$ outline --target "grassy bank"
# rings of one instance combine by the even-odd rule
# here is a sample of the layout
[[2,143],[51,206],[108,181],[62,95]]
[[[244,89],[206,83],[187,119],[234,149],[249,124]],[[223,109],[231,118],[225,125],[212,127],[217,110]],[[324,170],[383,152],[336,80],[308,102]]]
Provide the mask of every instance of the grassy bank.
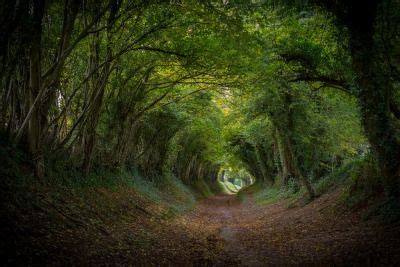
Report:
[[[317,197],[336,190],[340,190],[340,192],[335,209],[339,212],[361,212],[363,217],[367,220],[371,218],[385,221],[390,223],[400,219],[400,207],[397,201],[386,198],[384,194],[384,189],[381,184],[378,170],[375,162],[370,156],[366,156],[347,161],[342,166],[337,168],[327,175],[312,182]],[[238,198],[242,201],[246,201],[251,197],[255,202],[261,205],[271,204],[283,200],[287,201],[287,206],[292,207],[305,205],[310,202],[306,192],[303,188],[290,183],[285,188],[278,185],[270,186],[266,186],[256,182],[256,183],[238,192]]]
[[140,262],[147,250],[157,244],[162,226],[167,225],[169,220],[178,214],[191,209],[202,194],[185,185],[177,178],[172,175],[166,175],[160,178],[147,179],[143,177],[134,169],[110,169],[98,167],[87,178],[68,161],[47,162],[47,176],[39,180],[33,177],[31,163],[26,155],[15,148],[3,146],[0,153],[3,164],[0,173],[3,181],[0,188],[1,202],[1,216],[2,226],[0,248],[3,253],[3,262],[9,265],[68,264],[95,264],[108,261],[108,257],[117,257],[121,253],[125,253],[122,258],[126,259],[131,258],[131,262]]

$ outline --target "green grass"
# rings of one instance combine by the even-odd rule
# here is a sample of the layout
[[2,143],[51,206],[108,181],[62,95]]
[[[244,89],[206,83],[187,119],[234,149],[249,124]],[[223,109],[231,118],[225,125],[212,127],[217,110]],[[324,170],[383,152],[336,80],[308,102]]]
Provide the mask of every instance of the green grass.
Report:
[[232,192],[226,187],[225,183],[219,180],[217,182],[218,190],[220,193],[229,194]]
[[[182,183],[183,182],[172,174],[166,174],[161,181],[152,187],[155,187],[160,197],[161,202],[165,203],[169,206],[170,210],[173,214],[181,213],[190,209],[194,206],[196,202],[196,198],[195,193]],[[146,180],[143,177],[142,180]]]
[[46,175],[41,179],[36,179],[32,174],[32,163],[25,154],[16,148],[6,144],[0,148],[0,158],[3,163],[0,172],[3,182],[2,190],[6,192],[13,192],[11,201],[18,201],[19,198],[24,200],[24,194],[35,194],[32,190],[40,193],[41,189],[54,192],[58,194],[71,194],[75,195],[84,194],[99,189],[106,189],[113,192],[117,192],[129,189],[139,194],[143,197],[154,203],[158,203],[168,207],[173,214],[180,213],[192,208],[196,201],[195,192],[181,182],[183,181],[171,175],[166,175],[157,179],[147,179],[143,177],[133,168],[124,168],[112,169],[97,165],[91,173],[85,177],[79,169],[74,166],[80,166],[71,160],[54,159],[46,161]]
[[[1,233],[8,237],[12,237],[12,244],[0,243],[1,247],[6,248],[12,253],[22,254],[29,261],[33,258],[38,258],[40,263],[47,258],[48,249],[43,249],[49,246],[47,242],[51,242],[51,250],[57,245],[60,251],[70,243],[69,235],[60,235],[66,231],[74,235],[74,242],[84,243],[90,240],[90,246],[97,246],[111,250],[118,246],[133,248],[146,248],[156,236],[149,236],[146,232],[150,224],[156,224],[158,220],[172,217],[193,207],[195,203],[194,193],[178,179],[173,176],[165,176],[158,182],[153,182],[142,177],[134,170],[128,169],[110,169],[98,167],[93,173],[86,177],[69,162],[57,161],[48,162],[46,176],[40,179],[33,177],[32,172],[32,164],[23,153],[19,154],[16,149],[9,149],[3,146],[0,150],[0,161],[2,165],[0,172],[2,183],[0,187],[0,214],[7,224]],[[126,236],[117,243],[108,234],[120,226]],[[129,223],[135,226],[131,232],[125,231],[124,226]]]
[[261,190],[254,195],[254,199],[256,203],[264,205],[267,204],[271,204],[283,199],[290,199],[295,200],[301,197],[302,197],[303,193],[302,190],[297,191],[299,192],[294,193],[288,190],[284,189],[279,189],[272,187],[270,188],[266,188],[263,190]]
[[344,163],[342,166],[341,166],[336,169],[328,175],[318,180],[314,185],[317,195],[320,195],[328,191],[336,188],[339,186],[345,186],[349,187],[353,182],[352,174],[353,175],[359,172],[359,167],[363,164],[364,160],[363,158],[357,158]]
[[200,198],[205,198],[209,197],[213,195],[213,193],[210,189],[206,182],[202,179],[195,180],[192,186],[194,192],[196,192],[197,197]]
[[225,186],[229,192],[233,193],[237,193],[238,191],[235,185],[228,181],[224,181],[226,182],[222,182]]
[[276,202],[284,199],[289,201],[289,203],[293,202],[301,198],[305,195],[305,191],[302,189],[298,190],[296,186],[290,185],[284,189],[277,184],[271,187],[264,184],[258,183],[257,182],[239,191],[237,198],[241,201],[248,201],[250,198],[260,205],[264,205],[276,203]]

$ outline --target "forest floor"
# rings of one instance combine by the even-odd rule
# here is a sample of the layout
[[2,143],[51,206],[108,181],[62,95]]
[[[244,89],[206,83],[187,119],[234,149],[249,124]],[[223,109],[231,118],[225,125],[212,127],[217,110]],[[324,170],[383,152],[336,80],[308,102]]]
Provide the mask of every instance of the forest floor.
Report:
[[[4,228],[8,234],[2,240],[8,241],[0,249],[9,257],[3,264],[11,266],[122,266],[276,266],[301,265],[328,266],[378,265],[397,266],[400,262],[400,223],[385,224],[362,219],[361,212],[340,212],[335,208],[340,191],[330,192],[307,204],[300,201],[294,204],[284,200],[271,204],[256,204],[250,196],[240,203],[234,195],[219,195],[200,201],[193,210],[170,216],[163,205],[149,202],[130,190],[98,190],[73,195],[44,192],[39,200],[20,203],[18,207],[29,207],[26,211],[9,207],[12,211],[6,222],[14,224]],[[33,203],[31,208],[27,203]]]
[[[222,249],[219,255],[207,258],[209,265],[236,266],[261,266],[314,265],[318,266],[387,265],[393,265],[400,264],[400,224],[383,225],[361,220],[360,213],[346,213],[338,214],[333,208],[340,192],[336,191],[325,195],[306,205],[291,208],[287,208],[287,203],[283,201],[268,205],[257,205],[250,199],[241,204],[233,195],[221,195],[202,201],[193,212],[176,219],[177,225],[184,225],[186,230],[199,235],[196,239],[200,240],[205,237],[208,241],[208,248],[188,244],[186,251],[193,251]],[[201,263],[198,258],[196,262]]]

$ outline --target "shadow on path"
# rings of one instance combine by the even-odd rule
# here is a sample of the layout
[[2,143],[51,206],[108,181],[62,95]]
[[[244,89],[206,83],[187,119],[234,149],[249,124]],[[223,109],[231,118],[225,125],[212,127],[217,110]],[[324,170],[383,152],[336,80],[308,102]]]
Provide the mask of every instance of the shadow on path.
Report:
[[[332,208],[340,192],[333,192],[322,197],[305,206],[288,209],[285,202],[262,206],[256,204],[250,200],[240,204],[233,195],[219,195],[201,202],[194,211],[181,217],[190,231],[191,227],[202,230],[197,233],[208,234],[207,239],[222,243],[223,253],[218,254],[222,257],[216,262],[206,264],[211,265],[268,266],[273,265],[364,265],[394,265],[400,261],[400,224],[387,226],[378,225],[371,222],[363,222],[357,214],[335,214]],[[195,236],[197,231],[193,231]]]

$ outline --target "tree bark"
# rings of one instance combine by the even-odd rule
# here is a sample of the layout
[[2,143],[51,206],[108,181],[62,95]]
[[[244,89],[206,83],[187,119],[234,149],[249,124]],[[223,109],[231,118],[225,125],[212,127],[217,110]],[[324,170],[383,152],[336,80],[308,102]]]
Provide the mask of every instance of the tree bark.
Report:
[[376,157],[382,174],[383,184],[388,196],[400,198],[400,149],[399,132],[395,125],[395,119],[391,112],[392,94],[392,83],[390,78],[384,72],[379,64],[378,57],[378,49],[375,45],[374,38],[376,34],[375,29],[376,19],[379,6],[384,1],[372,0],[365,1],[356,1],[348,5],[348,16],[341,19],[349,29],[350,34],[349,38],[353,67],[357,75],[356,79],[359,89],[359,98],[361,106],[362,122],[367,137],[370,143],[372,150]]
[[259,168],[260,168],[263,179],[263,183],[264,183],[268,186],[272,186],[274,183],[273,175],[273,171],[270,167],[268,163],[268,158],[266,154],[263,150],[263,148],[259,146],[255,146],[255,151],[258,162]]
[[391,113],[390,105],[391,95],[391,89],[390,78],[383,75],[380,71],[375,55],[373,44],[373,35],[367,32],[369,29],[359,29],[365,32],[356,31],[351,34],[351,45],[353,66],[357,74],[357,82],[359,86],[359,97],[361,106],[362,122],[367,137],[371,146],[372,150],[376,157],[382,174],[383,184],[388,195],[392,197],[400,197],[400,152],[399,133],[395,126]]
[[[91,167],[91,162],[96,140],[96,129],[100,116],[106,84],[111,71],[112,51],[112,28],[115,18],[120,6],[121,2],[114,2],[110,7],[110,11],[107,22],[107,30],[106,63],[103,67],[100,75],[93,75],[92,80],[93,92],[92,90],[90,111],[88,114],[88,119],[86,120],[87,126],[85,126],[84,145],[84,156],[82,168],[85,175],[88,175]],[[91,62],[94,69],[97,69],[99,63],[100,49],[100,40],[99,33],[96,33],[93,43],[92,51],[93,61]]]
[[287,187],[289,178],[291,175],[289,169],[291,165],[290,162],[290,158],[288,155],[287,149],[285,143],[280,134],[277,128],[276,127],[275,135],[276,135],[278,151],[279,153],[279,163],[281,167],[281,175],[282,185]]
[[361,106],[362,122],[364,130],[380,168],[386,193],[389,197],[400,198],[400,149],[399,132],[394,125],[393,117],[390,106],[392,85],[389,77],[386,77],[378,64],[376,47],[374,42],[376,21],[379,6],[383,4],[384,0],[355,0],[351,1],[343,0],[339,1],[321,0],[314,1],[335,15],[340,23],[349,29],[349,41],[353,67],[356,73],[356,82],[359,88],[358,96],[360,101]]
[[44,159],[42,143],[40,138],[41,136],[41,117],[40,104],[35,103],[35,100],[41,92],[41,49],[42,27],[42,20],[44,12],[45,1],[34,1],[32,13],[32,17],[33,21],[32,26],[32,41],[30,45],[29,58],[30,62],[29,71],[29,85],[28,100],[30,109],[34,105],[39,105],[39,107],[33,110],[29,120],[28,129],[28,138],[29,150],[32,156],[35,166],[35,176],[39,178],[43,177],[44,173]]

